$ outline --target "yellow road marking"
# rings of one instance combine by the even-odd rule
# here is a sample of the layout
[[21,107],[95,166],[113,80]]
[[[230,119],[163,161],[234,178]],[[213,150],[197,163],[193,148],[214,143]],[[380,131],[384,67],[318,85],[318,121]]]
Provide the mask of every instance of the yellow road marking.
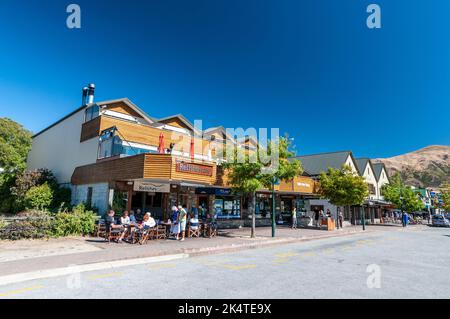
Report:
[[326,248],[328,249],[325,249],[321,252],[324,254],[328,255],[334,252],[333,251],[331,248]]
[[243,265],[239,266],[231,265],[222,265],[222,267],[233,270],[240,270],[247,269],[256,268],[256,266],[255,264],[252,264],[248,265]]
[[162,264],[149,266],[150,269],[153,270],[163,269],[168,268],[172,268],[176,267],[176,264],[172,263],[168,263],[166,264]]
[[342,250],[347,251],[351,250],[353,247],[351,246],[344,246],[343,245]]
[[45,286],[41,285],[36,285],[29,287],[20,289],[9,291],[2,293],[0,293],[0,297],[7,297],[13,295],[21,294],[22,293],[31,291],[39,289],[41,289]]
[[276,256],[280,258],[281,259],[297,256],[298,256],[298,253],[291,252],[288,252],[284,253],[279,253],[274,256]]
[[121,272],[114,272],[116,273],[102,274],[89,276],[88,279],[92,280],[105,279],[103,278],[119,277],[123,275],[123,273]]
[[273,262],[278,263],[285,263],[289,262],[289,259],[285,258],[281,258],[277,259]]
[[302,254],[301,257],[302,258],[315,256],[317,254],[313,252],[306,252]]

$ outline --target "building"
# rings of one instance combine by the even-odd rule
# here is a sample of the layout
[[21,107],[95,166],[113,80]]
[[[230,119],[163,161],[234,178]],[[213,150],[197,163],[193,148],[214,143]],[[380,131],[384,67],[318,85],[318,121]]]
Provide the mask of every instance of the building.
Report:
[[[343,207],[344,225],[355,224],[360,223],[362,210],[364,210],[366,221],[372,223],[380,223],[384,211],[389,207],[389,203],[386,203],[381,195],[381,187],[389,182],[384,164],[374,164],[370,159],[366,158],[355,159],[351,151],[339,151],[333,152],[301,156],[295,157],[302,162],[305,173],[312,178],[318,180],[322,172],[327,172],[328,168],[340,169],[344,166],[348,166],[353,173],[364,177],[368,185],[369,191],[369,196],[363,206]],[[325,212],[329,209],[336,219],[338,208],[325,199],[310,199],[307,204],[307,210],[312,216],[312,212],[321,210]]]
[[[98,102],[94,102],[94,84],[84,89],[82,105],[66,116],[33,136],[32,149],[29,154],[27,165],[30,170],[44,168],[52,170],[60,184],[65,185],[72,189],[72,204],[85,203],[98,209],[99,214],[103,214],[109,209],[150,211],[159,219],[168,218],[172,205],[185,205],[190,209],[202,207],[201,212],[216,213],[222,227],[237,227],[249,224],[248,199],[232,192],[220,164],[226,143],[230,143],[249,152],[256,148],[254,139],[229,136],[223,127],[201,130],[180,114],[158,119],[150,116],[127,98]],[[296,201],[315,192],[316,184],[314,180],[305,176],[301,176],[288,183],[282,183],[276,186],[277,213],[290,210]],[[266,224],[270,214],[264,213],[266,201],[259,201],[261,225]],[[260,190],[261,198],[267,198],[268,190]]]

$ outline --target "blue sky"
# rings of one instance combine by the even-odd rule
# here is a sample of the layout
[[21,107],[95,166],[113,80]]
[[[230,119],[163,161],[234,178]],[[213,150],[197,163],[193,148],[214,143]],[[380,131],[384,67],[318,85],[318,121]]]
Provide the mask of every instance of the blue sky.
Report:
[[[388,157],[433,144],[450,145],[450,28],[447,17],[450,7],[450,2],[445,0],[390,1],[330,0],[168,0],[138,1],[98,0],[84,1],[36,0],[24,1],[0,0],[0,93],[3,98],[0,104],[0,116],[11,117],[35,133],[80,106],[82,86],[90,82],[97,84],[96,99],[101,100],[128,97],[151,116],[160,117],[181,113],[191,120],[202,119],[205,127],[221,125],[228,127],[277,127],[294,137],[298,154],[352,149],[357,156]],[[82,11],[82,29],[72,31],[66,27],[66,6],[71,3],[80,4]],[[376,2],[382,7],[382,29],[371,30],[366,27],[366,6]]]

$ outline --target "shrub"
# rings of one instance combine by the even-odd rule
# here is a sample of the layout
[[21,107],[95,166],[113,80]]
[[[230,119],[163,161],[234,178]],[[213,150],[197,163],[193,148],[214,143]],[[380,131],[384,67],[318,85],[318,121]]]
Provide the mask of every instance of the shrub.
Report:
[[0,229],[2,229],[6,227],[7,225],[6,221],[4,219],[0,218]]
[[94,230],[95,222],[98,217],[94,212],[85,208],[84,204],[79,205],[75,206],[71,212],[67,211],[60,212],[55,215],[55,220],[53,228],[53,235],[56,236],[83,235],[91,234]]
[[24,219],[17,220],[7,225],[3,228],[0,228],[0,239],[18,240],[21,239],[37,239],[52,236],[53,219],[48,213],[40,211],[32,210],[34,211],[21,212],[18,216]]
[[43,185],[31,187],[25,194],[25,204],[27,208],[39,209],[43,210],[49,208],[53,200],[53,191],[47,183],[44,183]]

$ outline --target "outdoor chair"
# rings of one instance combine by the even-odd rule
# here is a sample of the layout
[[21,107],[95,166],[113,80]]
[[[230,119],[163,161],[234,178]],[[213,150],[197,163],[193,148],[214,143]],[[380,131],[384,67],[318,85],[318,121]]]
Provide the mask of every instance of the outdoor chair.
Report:
[[212,223],[209,223],[204,225],[203,234],[204,237],[212,238],[217,236],[217,228],[216,224]]
[[162,225],[158,225],[156,228],[156,234],[155,239],[157,240],[162,239],[166,239],[167,237],[167,231],[166,226]]
[[104,219],[100,219],[96,225],[95,224],[94,235],[97,237],[105,237],[107,232],[106,227],[105,221]]
[[194,228],[193,227],[189,225],[187,231],[187,237],[193,237],[197,238],[200,237],[200,226],[198,226]]
[[108,242],[114,241],[118,241],[122,234],[124,230],[125,229],[115,228],[111,228],[107,231],[105,231],[106,236],[105,237]]
[[149,239],[151,240],[156,238],[157,228],[157,226],[154,227],[138,231],[139,238],[140,237],[138,241],[140,245],[146,244]]

